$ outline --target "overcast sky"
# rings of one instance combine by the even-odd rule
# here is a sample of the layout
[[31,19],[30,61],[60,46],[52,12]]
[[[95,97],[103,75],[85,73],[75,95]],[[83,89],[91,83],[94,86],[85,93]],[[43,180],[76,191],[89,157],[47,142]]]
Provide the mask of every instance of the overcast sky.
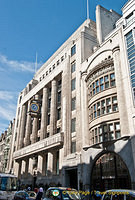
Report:
[[[27,84],[34,76],[35,69],[36,51],[38,56],[38,69],[68,38],[85,20],[87,16],[86,8],[87,0],[0,0],[0,134],[5,131],[8,127],[9,121],[15,118],[18,94]],[[95,20],[95,13],[96,5],[100,4],[102,6],[108,9],[112,9],[121,14],[121,9],[127,1],[125,0],[89,0],[89,13],[90,19]]]

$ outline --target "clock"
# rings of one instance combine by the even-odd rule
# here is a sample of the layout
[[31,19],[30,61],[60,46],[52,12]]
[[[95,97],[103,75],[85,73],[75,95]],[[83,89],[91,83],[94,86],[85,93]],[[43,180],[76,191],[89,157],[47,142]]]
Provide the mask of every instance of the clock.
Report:
[[31,103],[31,106],[30,107],[32,112],[38,112],[39,110],[39,105],[36,103]]

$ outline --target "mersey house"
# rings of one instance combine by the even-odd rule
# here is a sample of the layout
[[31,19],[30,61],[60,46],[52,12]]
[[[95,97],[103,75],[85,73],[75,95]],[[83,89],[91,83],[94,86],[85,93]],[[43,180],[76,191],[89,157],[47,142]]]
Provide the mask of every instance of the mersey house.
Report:
[[35,74],[33,78],[19,94],[18,101],[12,147],[12,154],[11,158],[15,162],[11,162],[14,174],[18,176],[22,184],[39,184],[51,186],[59,185],[76,188],[80,190],[94,189],[103,191],[112,188],[130,188],[135,189],[135,0],[130,0],[122,7],[122,16],[112,10],[108,10],[98,5],[96,8],[96,23],[88,18],[41,67]]

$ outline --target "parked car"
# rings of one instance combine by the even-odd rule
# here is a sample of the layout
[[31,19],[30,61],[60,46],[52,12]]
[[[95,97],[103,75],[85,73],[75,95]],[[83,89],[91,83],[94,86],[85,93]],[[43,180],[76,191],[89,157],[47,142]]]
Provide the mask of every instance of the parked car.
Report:
[[105,191],[105,193],[103,195],[102,200],[135,200],[135,192],[134,190],[120,189],[112,189],[114,190],[109,190]]
[[14,200],[34,200],[36,196],[36,193],[32,191],[27,192],[22,190],[23,191],[17,191],[14,196]]
[[45,194],[45,198],[42,200],[81,200],[81,198],[79,192],[75,189],[70,188],[58,187],[51,187],[49,188],[48,188]]

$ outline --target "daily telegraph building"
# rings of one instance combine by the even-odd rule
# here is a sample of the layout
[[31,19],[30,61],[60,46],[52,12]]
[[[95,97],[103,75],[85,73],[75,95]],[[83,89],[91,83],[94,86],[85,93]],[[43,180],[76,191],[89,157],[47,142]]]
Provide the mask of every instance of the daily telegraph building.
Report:
[[37,184],[50,185],[61,185],[76,188],[81,190],[92,189],[103,190],[111,188],[135,188],[135,152],[134,148],[135,138],[135,94],[135,74],[135,10],[135,2],[131,0],[122,8],[123,13],[122,17],[113,10],[109,11],[98,5],[96,9],[96,23],[88,19],[71,36],[52,56],[36,73],[34,77],[20,94],[18,100],[15,129],[13,139],[14,143],[12,148],[14,163],[14,173],[20,178],[21,183],[28,184],[33,183],[33,185]]

